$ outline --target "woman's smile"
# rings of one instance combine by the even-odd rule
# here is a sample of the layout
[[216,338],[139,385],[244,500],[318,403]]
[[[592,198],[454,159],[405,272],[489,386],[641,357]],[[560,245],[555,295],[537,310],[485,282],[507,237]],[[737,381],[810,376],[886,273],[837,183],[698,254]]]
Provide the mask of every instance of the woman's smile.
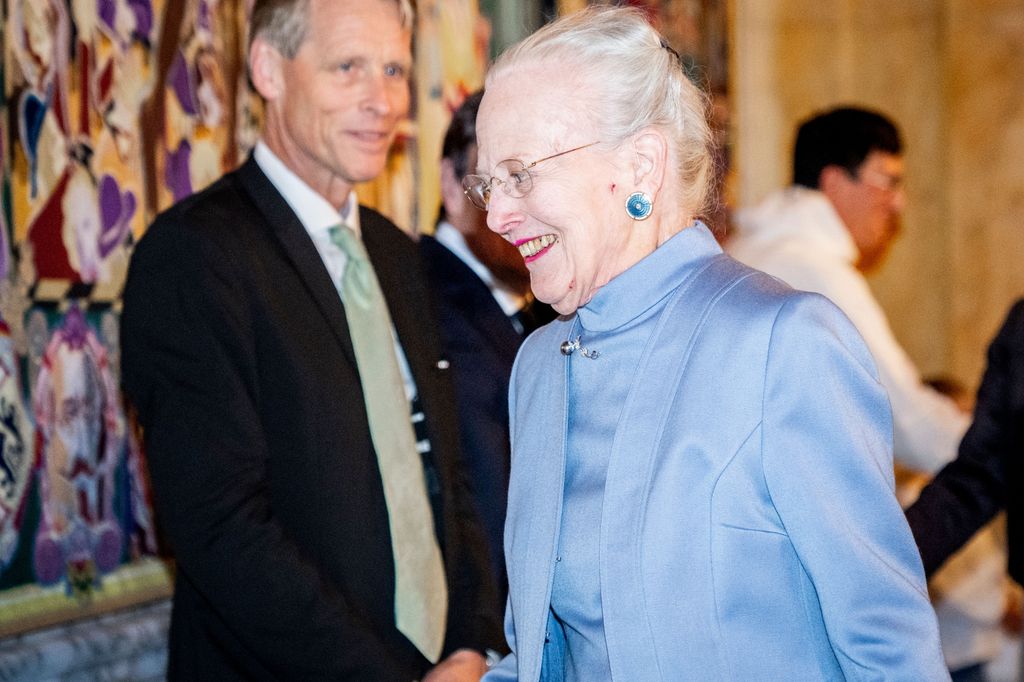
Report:
[[518,249],[524,260],[528,263],[538,259],[550,249],[558,240],[557,236],[552,234],[548,234],[540,236],[516,241],[514,244]]

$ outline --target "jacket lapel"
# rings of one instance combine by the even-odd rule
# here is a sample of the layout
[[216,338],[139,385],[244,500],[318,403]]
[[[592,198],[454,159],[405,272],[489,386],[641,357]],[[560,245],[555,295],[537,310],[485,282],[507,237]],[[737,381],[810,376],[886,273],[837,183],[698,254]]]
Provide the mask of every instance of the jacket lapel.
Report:
[[290,207],[251,156],[237,171],[241,183],[264,216],[312,297],[328,322],[349,361],[354,365],[356,361],[345,314],[338,292],[328,273],[318,252],[306,230]]
[[461,317],[476,329],[483,341],[510,366],[522,340],[486,285],[461,259],[432,237],[424,236],[421,240],[421,247],[428,259],[428,266],[433,273],[433,278],[438,288],[438,298],[461,312]]
[[[556,322],[542,329],[530,340],[545,352],[522,353],[513,379],[514,385],[510,396],[515,416],[512,437],[515,462],[510,483],[506,542],[512,611],[515,615],[516,646],[520,680],[531,681],[539,679],[543,660],[555,556],[560,525],[565,473],[566,381],[568,360],[558,349],[571,327],[571,320]],[[534,381],[534,377],[551,377],[546,381]]]
[[[436,367],[439,354],[422,321],[429,318],[426,302],[421,294],[422,288],[414,286],[422,275],[416,267],[418,260],[415,254],[415,244],[403,233],[388,223],[377,213],[360,206],[360,222],[363,240],[387,303],[389,312],[407,361],[419,388]],[[403,247],[408,248],[413,257],[408,259],[399,250]],[[407,240],[408,244],[394,241]]]

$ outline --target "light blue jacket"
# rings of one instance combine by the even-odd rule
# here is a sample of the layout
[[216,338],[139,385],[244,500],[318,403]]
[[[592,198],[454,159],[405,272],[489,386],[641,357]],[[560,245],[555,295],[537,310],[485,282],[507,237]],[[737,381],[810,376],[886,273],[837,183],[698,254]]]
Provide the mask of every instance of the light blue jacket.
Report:
[[[688,241],[685,277],[674,292],[630,388],[612,448],[600,526],[600,578],[605,632],[613,679],[631,682],[651,680],[948,680],[918,553],[893,491],[891,413],[871,359],[854,327],[826,298],[796,291],[723,255],[703,226],[677,235]],[[560,680],[564,644],[558,627],[549,627],[550,594],[563,496],[566,357],[558,351],[572,321],[556,321],[528,338],[514,368],[511,392],[513,461],[505,539],[510,591],[505,628],[512,653],[486,676],[487,682],[525,680]]]

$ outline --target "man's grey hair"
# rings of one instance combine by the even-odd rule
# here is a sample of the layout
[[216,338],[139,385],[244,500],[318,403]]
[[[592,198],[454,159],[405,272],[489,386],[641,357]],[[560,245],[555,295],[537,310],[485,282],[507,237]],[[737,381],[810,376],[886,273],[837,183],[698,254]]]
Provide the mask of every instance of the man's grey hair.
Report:
[[[250,19],[249,40],[249,48],[256,38],[260,38],[272,45],[288,59],[293,59],[308,35],[308,22],[309,0],[255,0]],[[408,30],[413,30],[415,16],[410,0],[392,0],[398,5],[402,27]],[[374,0],[359,0],[365,2]]]

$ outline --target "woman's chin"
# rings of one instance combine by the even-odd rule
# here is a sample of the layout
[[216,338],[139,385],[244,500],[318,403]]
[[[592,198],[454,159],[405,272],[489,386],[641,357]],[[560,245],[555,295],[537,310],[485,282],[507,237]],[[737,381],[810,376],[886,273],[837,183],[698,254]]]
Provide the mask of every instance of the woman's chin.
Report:
[[585,302],[581,302],[578,289],[573,278],[568,281],[563,277],[559,277],[562,273],[556,273],[556,277],[544,276],[532,268],[530,283],[533,294],[536,299],[551,306],[557,312],[561,315],[571,315]]

